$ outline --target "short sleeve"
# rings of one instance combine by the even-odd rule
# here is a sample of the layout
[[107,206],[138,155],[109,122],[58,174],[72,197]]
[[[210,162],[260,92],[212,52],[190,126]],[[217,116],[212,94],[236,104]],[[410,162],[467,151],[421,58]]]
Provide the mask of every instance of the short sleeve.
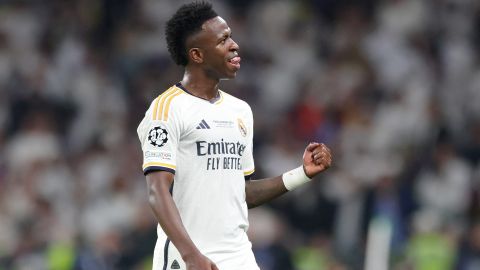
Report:
[[140,124],[138,128],[138,134],[141,142],[143,154],[143,163],[142,167],[145,175],[153,171],[168,171],[174,174],[176,167],[176,156],[178,144],[179,144],[180,130],[178,121],[179,121],[178,117],[175,117],[175,113],[170,110],[168,120],[163,119],[157,120],[152,117],[148,110],[145,117]]

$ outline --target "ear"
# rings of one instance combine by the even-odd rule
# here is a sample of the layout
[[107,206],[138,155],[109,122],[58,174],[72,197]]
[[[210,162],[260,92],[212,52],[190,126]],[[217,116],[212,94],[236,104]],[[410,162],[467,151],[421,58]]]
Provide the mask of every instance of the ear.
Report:
[[203,63],[203,57],[204,57],[203,53],[200,48],[191,48],[190,50],[189,48],[188,54],[191,60],[195,63],[199,64]]

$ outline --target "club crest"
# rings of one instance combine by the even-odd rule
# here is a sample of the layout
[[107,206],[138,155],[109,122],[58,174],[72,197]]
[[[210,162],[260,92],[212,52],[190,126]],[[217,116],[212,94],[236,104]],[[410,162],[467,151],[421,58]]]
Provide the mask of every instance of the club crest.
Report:
[[239,118],[237,119],[238,127],[240,132],[243,137],[246,137],[247,133],[247,129],[243,121]]

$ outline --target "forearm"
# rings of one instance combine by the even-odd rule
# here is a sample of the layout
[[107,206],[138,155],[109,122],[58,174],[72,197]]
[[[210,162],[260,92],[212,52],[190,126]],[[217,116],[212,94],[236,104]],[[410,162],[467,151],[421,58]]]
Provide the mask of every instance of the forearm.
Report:
[[170,240],[179,251],[183,259],[189,256],[199,252],[198,250],[189,236],[181,220],[180,215],[171,195],[166,187],[159,183],[151,183],[149,186],[149,204],[158,222]]
[[263,204],[272,200],[289,191],[286,189],[281,176],[276,177],[258,180],[251,180],[246,182],[246,201],[249,208],[253,208]]

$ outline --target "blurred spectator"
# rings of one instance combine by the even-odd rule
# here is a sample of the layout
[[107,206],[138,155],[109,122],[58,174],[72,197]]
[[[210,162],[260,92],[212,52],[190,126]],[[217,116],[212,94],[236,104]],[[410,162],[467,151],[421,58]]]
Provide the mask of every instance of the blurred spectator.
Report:
[[472,178],[472,173],[471,169],[462,159],[457,156],[452,146],[447,141],[438,145],[434,151],[432,166],[426,168],[419,176],[416,188],[418,199],[421,208],[427,210],[436,212],[439,217],[445,222],[450,222],[461,227],[465,227],[467,219],[466,217]]
[[407,264],[413,269],[424,270],[442,270],[453,269],[456,256],[456,245],[454,237],[447,231],[443,233],[441,232],[442,222],[436,215],[435,213],[426,211],[416,214],[414,222],[414,232],[409,241],[406,251]]
[[480,266],[480,223],[478,222],[473,225],[466,238],[464,244],[460,250],[460,257],[458,262],[457,269],[462,270],[467,270],[478,269]]

